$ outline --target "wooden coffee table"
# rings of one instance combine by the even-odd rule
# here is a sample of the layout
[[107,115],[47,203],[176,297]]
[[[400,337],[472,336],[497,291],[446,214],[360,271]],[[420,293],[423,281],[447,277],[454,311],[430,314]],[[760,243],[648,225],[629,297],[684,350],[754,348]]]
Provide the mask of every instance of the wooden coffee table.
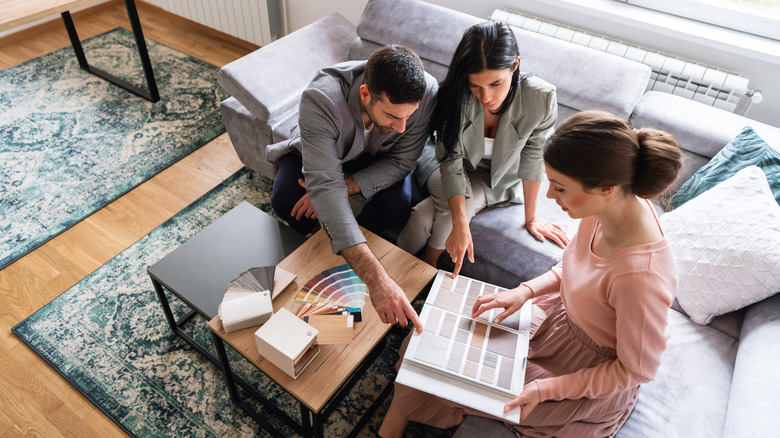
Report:
[[[223,330],[220,318],[215,316],[208,324],[214,335],[214,339],[232,400],[266,428],[267,420],[239,398],[225,350],[224,341],[261,370],[301,403],[301,423],[297,422],[275,408],[270,409],[280,415],[297,432],[305,436],[323,436],[323,425],[325,420],[382,350],[385,338],[392,326],[381,322],[370,301],[362,311],[362,322],[356,323],[352,343],[345,345],[320,345],[321,351],[297,379],[293,379],[259,355],[254,338],[255,327],[228,333]],[[295,296],[308,280],[322,271],[346,263],[342,256],[332,254],[330,243],[324,232],[320,230],[280,263],[279,267],[297,275],[296,280],[283,291],[274,301],[274,309],[284,308],[291,309]],[[431,283],[437,272],[434,268],[369,231],[361,228],[369,246],[390,275],[405,292],[410,302],[416,299]],[[392,388],[390,384],[353,430],[352,435],[358,432],[367,418]],[[277,430],[269,430],[274,436],[285,436]]]

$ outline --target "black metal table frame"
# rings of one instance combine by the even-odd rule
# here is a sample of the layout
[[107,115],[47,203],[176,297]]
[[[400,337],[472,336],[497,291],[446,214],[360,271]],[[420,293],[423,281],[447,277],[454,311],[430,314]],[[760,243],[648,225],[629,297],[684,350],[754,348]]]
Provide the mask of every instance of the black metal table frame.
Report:
[[[159,280],[153,274],[149,273],[153,285],[171,330],[222,371],[232,400],[264,429],[277,438],[287,436],[280,432],[252,407],[238,397],[236,384],[273,413],[278,418],[296,432],[304,436],[322,437],[324,422],[362,376],[364,372],[374,361],[385,346],[385,338],[382,339],[340,389],[329,401],[320,413],[311,412],[304,404],[300,402],[301,418],[300,423],[291,417],[244,380],[230,370],[224,341],[216,335],[212,333],[216,350],[219,357],[215,356],[183,330],[183,326],[198,313],[189,302]],[[354,438],[388,395],[394,386],[390,382],[356,424],[349,436]],[[169,300],[165,294],[166,288],[190,307],[189,311],[177,320],[172,311]],[[200,314],[205,319],[211,319],[206,315]]]
[[[302,423],[298,423],[285,413],[277,416],[297,432],[306,437],[313,437],[320,438],[324,437],[324,421],[329,417],[344,398],[348,394],[385,347],[386,340],[384,336],[371,351],[335,394],[328,401],[320,412],[315,412],[308,408],[303,402],[299,402]],[[253,397],[267,407],[267,399],[257,392],[254,388],[250,389],[245,388],[230,369],[224,342],[217,334],[212,332],[214,341],[220,360],[224,365],[222,369],[231,399],[237,405],[256,421],[272,435],[280,438],[286,436],[273,427],[269,425],[266,419],[246,402],[240,399],[236,386],[236,382]],[[347,436],[349,438],[355,437],[393,389],[393,385],[391,381],[364,413]]]
[[[224,372],[224,369],[220,360],[183,330],[182,326],[200,312],[196,311],[190,303],[172,289],[166,286],[157,278],[152,273],[148,272],[157,295],[160,301],[165,315],[170,327],[173,332],[194,348],[208,360]],[[258,392],[250,385],[238,376],[234,375],[228,370],[231,374],[231,376],[239,385],[286,422],[298,424],[283,411],[277,407]],[[173,314],[169,301],[165,294],[165,289],[167,289],[188,305],[190,309],[187,313],[177,320]],[[254,418],[264,428],[270,432],[276,430],[263,418]],[[206,320],[210,319],[209,315],[199,314]],[[303,433],[303,428],[299,427],[295,430]],[[224,345],[222,349],[224,352]]]
[[73,21],[69,11],[62,12],[61,16],[67,30],[70,41],[78,61],[81,68],[152,102],[156,102],[160,100],[159,94],[151,63],[134,0],[125,0],[125,4],[146,79],[148,87],[147,91],[129,82],[119,78],[90,65],[87,60]]

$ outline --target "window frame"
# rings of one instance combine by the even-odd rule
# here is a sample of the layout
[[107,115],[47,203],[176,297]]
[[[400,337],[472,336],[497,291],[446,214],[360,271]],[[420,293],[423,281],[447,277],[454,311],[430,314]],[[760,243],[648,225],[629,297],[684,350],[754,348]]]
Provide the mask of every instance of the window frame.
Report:
[[623,3],[702,22],[762,37],[780,41],[780,18],[762,15],[740,8],[732,7],[728,5],[708,4],[701,1],[691,0],[615,0]]

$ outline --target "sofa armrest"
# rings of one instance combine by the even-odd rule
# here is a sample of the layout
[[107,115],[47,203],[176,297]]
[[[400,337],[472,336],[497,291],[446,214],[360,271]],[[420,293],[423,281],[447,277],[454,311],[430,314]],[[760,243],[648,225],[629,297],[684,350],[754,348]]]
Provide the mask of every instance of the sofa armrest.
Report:
[[777,411],[780,404],[780,371],[777,364],[780,363],[780,345],[778,341],[780,334],[780,293],[746,308],[735,365],[723,437],[763,437],[776,436],[780,428],[780,418]]
[[218,83],[260,121],[273,121],[276,115],[284,112],[292,106],[297,106],[300,94],[320,69],[346,60],[347,51],[351,43],[356,37],[355,27],[341,15],[332,14],[285,36],[221,68],[218,74]]

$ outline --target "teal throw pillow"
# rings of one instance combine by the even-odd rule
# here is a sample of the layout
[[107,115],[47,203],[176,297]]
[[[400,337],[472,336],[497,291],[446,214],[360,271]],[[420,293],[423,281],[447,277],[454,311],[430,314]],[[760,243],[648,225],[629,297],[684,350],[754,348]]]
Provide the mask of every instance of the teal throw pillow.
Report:
[[680,188],[674,195],[671,200],[674,209],[732,176],[745,167],[752,165],[760,167],[765,173],[775,199],[780,205],[780,152],[768,144],[759,136],[755,132],[751,126],[744,127],[742,132],[713,157],[706,165],[701,168],[687,181]]

